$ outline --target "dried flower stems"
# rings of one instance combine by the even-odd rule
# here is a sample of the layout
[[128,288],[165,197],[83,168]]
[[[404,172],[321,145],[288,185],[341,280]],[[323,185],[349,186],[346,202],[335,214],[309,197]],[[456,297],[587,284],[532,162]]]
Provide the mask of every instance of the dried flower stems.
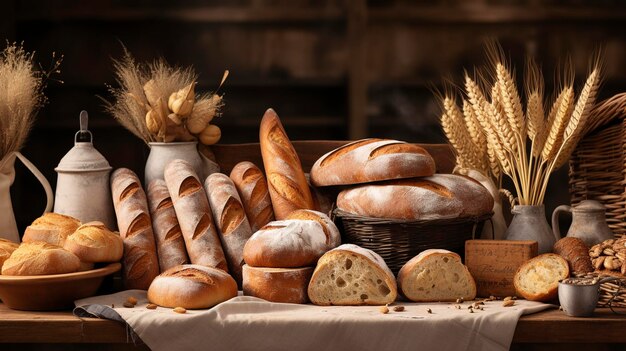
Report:
[[[551,173],[566,163],[590,121],[590,113],[594,105],[601,80],[600,61],[596,60],[577,100],[573,88],[573,75],[566,74],[564,87],[553,102],[546,119],[544,105],[544,84],[540,70],[533,61],[529,61],[526,72],[526,110],[524,111],[514,78],[508,68],[501,49],[497,45],[489,48],[491,87],[489,96],[484,92],[477,80],[466,73],[464,86],[467,98],[462,101],[462,113],[457,105],[454,95],[448,94],[442,98],[442,115],[441,120],[444,131],[457,154],[457,164],[462,167],[473,168],[493,177],[496,182],[503,173],[512,179],[520,205],[539,205],[543,203]],[[480,81],[487,85],[487,80],[484,75],[479,75]]]

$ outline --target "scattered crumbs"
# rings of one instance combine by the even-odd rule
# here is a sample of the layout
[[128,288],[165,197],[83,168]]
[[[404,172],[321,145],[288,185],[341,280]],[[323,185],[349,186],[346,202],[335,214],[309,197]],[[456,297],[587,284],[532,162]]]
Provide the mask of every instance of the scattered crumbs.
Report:
[[152,303],[148,304],[146,307],[146,309],[150,309],[153,310],[157,308],[157,305]]
[[394,306],[393,309],[393,311],[397,312],[401,312],[405,311],[405,307],[403,306]]
[[433,313],[431,309],[429,308],[427,308],[426,311],[427,313],[432,314]]
[[387,305],[383,306],[382,305],[379,309],[380,313],[385,314],[389,313],[389,309]]
[[177,307],[173,309],[173,312],[181,314],[184,314],[188,311],[185,308],[181,307]]
[[129,308],[133,308],[136,306],[133,304],[128,302],[124,302],[123,305],[124,307]]

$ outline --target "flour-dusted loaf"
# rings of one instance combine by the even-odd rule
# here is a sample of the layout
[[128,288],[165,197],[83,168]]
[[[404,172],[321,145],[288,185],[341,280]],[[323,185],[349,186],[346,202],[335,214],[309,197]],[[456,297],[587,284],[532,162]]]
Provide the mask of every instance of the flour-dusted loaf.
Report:
[[449,174],[436,174],[430,177],[396,180],[360,186],[342,191],[337,198],[337,208],[347,212],[368,217],[402,219],[412,220],[468,217],[484,215],[491,212],[493,207],[493,199],[489,192],[479,183],[467,177]]
[[182,307],[186,309],[202,309],[209,308],[237,296],[237,285],[233,278],[227,273],[222,270],[216,268],[190,264],[173,267],[162,273],[153,281],[148,290],[147,296],[149,301],[160,306],[173,308],[178,307]]
[[243,265],[243,291],[244,295],[257,297],[271,302],[304,304],[308,302],[307,289],[313,271],[313,267],[292,268],[278,268],[254,267],[247,265]]
[[394,302],[397,296],[397,291],[395,278],[383,259],[373,251],[351,244],[344,244],[323,255],[318,262],[308,287],[308,296],[312,303],[319,305],[382,305]]
[[373,138],[360,140],[347,144],[327,153],[315,162],[311,170],[311,176],[312,184],[316,186],[329,186],[367,183],[386,180],[407,178],[431,176],[435,173],[436,166],[434,160],[426,150],[419,146],[395,140]]
[[240,286],[242,281],[243,249],[252,232],[242,204],[236,188],[233,182],[227,175],[219,173],[214,173],[207,178],[204,185],[207,193],[210,205],[216,225],[228,263],[230,272]]
[[81,224],[79,220],[70,216],[51,212],[45,214],[38,218],[30,225],[26,228],[21,242],[35,242],[40,241],[59,246],[63,246],[67,237],[73,233]]
[[128,289],[139,289],[146,290],[152,281],[159,273],[159,268],[154,235],[145,192],[142,187],[139,179],[133,171],[125,168],[121,168],[114,171],[111,176],[111,183],[113,202],[117,219],[118,228],[124,244],[123,267],[123,276],[124,286]]
[[293,268],[311,266],[330,248],[327,242],[325,231],[321,224],[313,220],[292,220],[272,221],[251,236],[244,248],[244,259],[247,264],[256,267]]
[[153,179],[146,189],[155,238],[158,256],[160,271],[163,272],[175,266],[189,263],[189,259],[186,251],[185,244],[180,227],[166,183],[163,179]]
[[573,237],[565,237],[556,242],[553,248],[553,252],[561,256],[568,262],[570,271],[573,275],[593,272],[594,270],[589,253],[589,247],[581,239]]
[[527,300],[548,302],[556,298],[558,291],[558,282],[563,279],[569,277],[569,271],[568,262],[559,255],[551,253],[547,253],[538,256],[524,263],[517,271],[514,277],[514,283],[517,294]]
[[259,137],[262,157],[267,177],[269,191],[273,207],[275,218],[279,220],[283,219],[291,212],[298,209],[314,209],[314,203],[299,158],[284,129],[276,112],[272,109],[268,109],[265,113],[261,122]]
[[18,244],[8,240],[0,238],[0,273],[4,263],[18,247],[19,246]]
[[79,270],[80,264],[80,260],[77,256],[61,247],[44,242],[31,242],[27,243],[22,243],[18,248],[14,250],[9,258],[4,263],[2,267],[2,275],[30,276],[33,275],[45,275],[71,273]]
[[237,189],[244,207],[251,229],[253,233],[271,221],[275,219],[267,183],[265,176],[261,170],[251,162],[243,161],[234,166],[229,176],[233,181]]
[[338,229],[332,220],[325,214],[321,212],[312,210],[296,210],[288,215],[286,219],[312,220],[318,222],[322,227],[326,236],[326,243],[329,250],[338,246],[341,244],[341,237],[340,233]]
[[214,223],[206,193],[198,177],[190,164],[183,160],[177,159],[170,162],[165,168],[164,177],[170,193],[191,263],[205,266],[218,268],[228,272],[227,264],[221,242]]
[[123,256],[123,241],[119,234],[113,232],[106,227],[102,222],[94,221],[82,225],[71,235],[66,239],[64,248],[70,252],[74,253],[83,263],[84,268],[89,267],[88,263],[109,262],[118,262]]
[[402,295],[415,302],[425,302],[454,301],[460,298],[466,300],[473,300],[476,296],[476,284],[468,269],[463,264],[459,255],[448,250],[430,249],[422,252],[407,262],[400,270],[398,274],[398,287]]

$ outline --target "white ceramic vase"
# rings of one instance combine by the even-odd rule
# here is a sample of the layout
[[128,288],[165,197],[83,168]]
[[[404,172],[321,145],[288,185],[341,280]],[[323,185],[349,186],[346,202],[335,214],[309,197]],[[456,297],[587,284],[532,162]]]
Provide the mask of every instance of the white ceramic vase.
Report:
[[47,199],[47,203],[44,213],[48,212],[52,209],[53,199],[53,195],[51,187],[47,180],[39,170],[27,159],[20,152],[12,152],[4,157],[0,162],[0,238],[8,239],[19,244],[20,240],[10,195],[10,188],[14,181],[15,177],[15,172],[14,165],[17,158],[29,169],[42,185],[45,191]]
[[164,169],[172,160],[181,159],[190,163],[202,181],[211,174],[219,171],[219,165],[200,154],[197,149],[197,142],[172,142],[168,143],[158,142],[149,143],[150,149],[150,153],[145,166],[144,186],[147,186],[154,179],[164,179]]

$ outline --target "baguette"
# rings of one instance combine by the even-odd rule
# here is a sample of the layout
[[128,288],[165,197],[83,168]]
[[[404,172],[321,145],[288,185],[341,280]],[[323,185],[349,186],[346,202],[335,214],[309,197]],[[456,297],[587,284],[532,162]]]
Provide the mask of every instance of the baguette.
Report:
[[227,175],[219,173],[214,173],[207,178],[204,185],[208,196],[209,202],[220,238],[228,261],[229,270],[237,282],[240,287],[242,282],[243,249],[245,244],[252,234],[250,226],[236,188],[233,182]]
[[270,196],[266,179],[263,173],[257,166],[248,161],[244,161],[237,164],[231,171],[230,176],[236,186],[242,202],[253,233],[275,219]]
[[298,209],[315,209],[314,203],[299,158],[284,129],[276,112],[272,109],[268,109],[265,113],[261,122],[260,131],[260,144],[263,161],[268,181],[268,186],[275,216],[277,220],[283,219],[291,212]]
[[206,194],[192,166],[184,160],[177,159],[172,161],[166,166],[164,176],[180,226],[191,264],[217,268],[228,272],[228,268],[220,239],[217,233]]
[[125,168],[120,168],[113,172],[111,180],[112,193],[119,231],[124,243],[123,268],[123,276],[124,286],[128,289],[139,289],[146,290],[152,281],[159,273],[158,261],[153,231],[145,193],[138,178],[134,172]]
[[185,244],[180,227],[166,183],[163,179],[154,179],[148,186],[147,192],[148,200],[156,242],[160,271],[163,272],[175,266],[189,263],[189,259],[186,251]]

